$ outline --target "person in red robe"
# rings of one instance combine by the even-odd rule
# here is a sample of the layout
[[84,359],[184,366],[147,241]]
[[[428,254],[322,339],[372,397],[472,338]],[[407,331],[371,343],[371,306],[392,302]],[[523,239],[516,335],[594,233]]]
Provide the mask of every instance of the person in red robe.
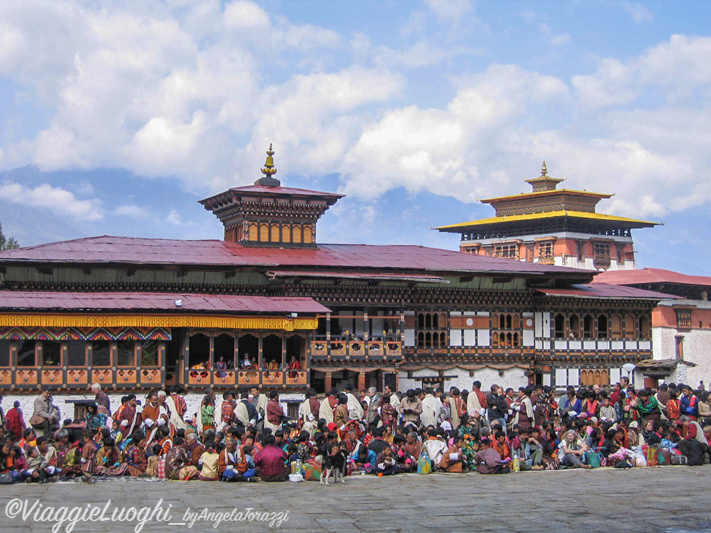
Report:
[[8,433],[10,433],[15,441],[19,441],[22,437],[26,427],[23,414],[20,408],[20,401],[15,401],[12,408],[7,412],[5,419],[5,428]]

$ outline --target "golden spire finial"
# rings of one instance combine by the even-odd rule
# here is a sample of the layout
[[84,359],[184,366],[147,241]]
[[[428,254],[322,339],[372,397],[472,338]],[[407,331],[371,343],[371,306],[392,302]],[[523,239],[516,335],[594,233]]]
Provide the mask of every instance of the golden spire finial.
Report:
[[547,162],[543,161],[542,170],[542,176],[547,176],[547,168],[546,163]]
[[267,156],[264,167],[260,170],[265,177],[270,178],[277,173],[277,169],[274,166],[273,156],[275,152],[273,151],[272,147],[272,143],[270,143],[269,148],[266,152]]

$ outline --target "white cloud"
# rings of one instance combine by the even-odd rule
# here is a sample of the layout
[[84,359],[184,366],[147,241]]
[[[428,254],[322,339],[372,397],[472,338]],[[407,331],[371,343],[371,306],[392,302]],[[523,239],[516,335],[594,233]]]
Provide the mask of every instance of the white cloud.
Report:
[[379,122],[367,127],[344,161],[342,169],[346,175],[345,192],[368,198],[377,197],[390,188],[402,186],[413,192],[425,190],[439,194],[448,194],[466,201],[474,201],[483,189],[480,172],[484,160],[488,160],[502,129],[513,125],[526,110],[528,103],[563,99],[567,98],[567,87],[556,78],[529,72],[511,65],[494,65],[483,74],[467,80],[458,80],[459,90],[445,110],[423,109],[413,106],[388,112]]
[[145,219],[150,217],[150,212],[147,208],[131,204],[119,206],[112,211],[112,214],[116,216],[122,216],[131,218],[136,219]]
[[661,88],[665,97],[671,102],[682,102],[697,88],[711,84],[711,70],[706,67],[711,61],[711,37],[692,37],[681,35],[672,35],[669,40],[654,47],[637,57],[627,61],[611,58],[600,59],[596,74],[574,76],[572,81],[582,105],[592,108],[603,108],[632,103],[650,88]]
[[48,184],[43,184],[33,188],[16,183],[9,182],[0,184],[0,199],[12,203],[46,209],[58,214],[65,215],[77,220],[90,221],[102,219],[104,215],[100,200],[78,200],[73,193],[61,188],[53,187]]
[[552,45],[558,46],[562,46],[568,44],[572,41],[572,36],[567,33],[563,33],[552,37],[550,41]]
[[630,16],[635,23],[640,24],[650,23],[654,21],[655,17],[654,13],[645,6],[638,3],[622,2],[622,7]]

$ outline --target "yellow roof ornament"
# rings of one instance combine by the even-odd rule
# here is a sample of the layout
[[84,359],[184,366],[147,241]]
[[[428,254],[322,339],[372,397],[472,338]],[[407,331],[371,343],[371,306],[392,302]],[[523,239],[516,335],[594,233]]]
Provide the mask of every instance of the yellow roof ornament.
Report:
[[541,176],[547,176],[547,168],[546,163],[547,162],[543,161],[541,173]]
[[255,181],[255,185],[271,187],[278,187],[281,185],[279,180],[273,177],[278,171],[275,167],[273,158],[274,152],[272,147],[272,143],[269,143],[269,148],[266,153],[267,157],[264,166],[260,171],[264,176]]
[[266,152],[267,156],[264,167],[260,170],[267,178],[271,177],[278,172],[274,165],[273,156],[275,153],[272,148],[272,143],[270,143],[269,148]]

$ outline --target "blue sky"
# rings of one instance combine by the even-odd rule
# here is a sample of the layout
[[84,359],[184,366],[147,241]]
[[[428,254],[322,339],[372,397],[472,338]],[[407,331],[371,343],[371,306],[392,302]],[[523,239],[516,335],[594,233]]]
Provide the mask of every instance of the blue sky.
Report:
[[709,135],[711,83],[711,2],[553,1],[265,1],[170,0],[156,1],[27,0],[0,4],[0,224],[25,245],[102,234],[176,238],[221,238],[221,226],[196,200],[228,188],[254,182],[269,142],[274,143],[278,176],[284,185],[342,192],[348,195],[321,220],[317,234],[320,242],[410,243],[457,248],[457,237],[432,231],[430,227],[492,216],[492,209],[476,200],[529,190],[523,179],[537,176],[544,159],[551,175],[568,178],[564,186],[616,194],[599,205],[599,212],[663,222],[664,226],[635,232],[638,264],[710,276],[711,253],[704,228],[711,219],[711,139]]

